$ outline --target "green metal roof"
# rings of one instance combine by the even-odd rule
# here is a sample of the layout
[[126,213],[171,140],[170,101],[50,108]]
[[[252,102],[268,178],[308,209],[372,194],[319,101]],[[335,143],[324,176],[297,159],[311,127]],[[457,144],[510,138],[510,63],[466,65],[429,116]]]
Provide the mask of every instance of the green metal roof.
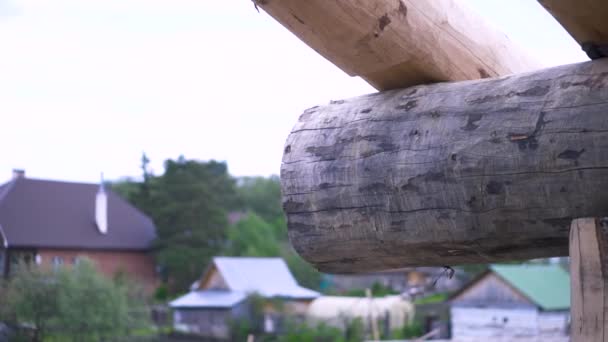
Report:
[[514,287],[534,303],[544,310],[558,310],[570,308],[570,280],[569,275],[560,265],[492,265],[491,270],[504,280]]

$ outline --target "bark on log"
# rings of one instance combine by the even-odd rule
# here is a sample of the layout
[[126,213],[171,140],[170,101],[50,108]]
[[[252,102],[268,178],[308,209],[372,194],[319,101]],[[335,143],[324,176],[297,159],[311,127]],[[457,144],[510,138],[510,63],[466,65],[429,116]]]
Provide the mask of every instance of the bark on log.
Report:
[[568,255],[569,226],[574,217],[606,216],[608,210],[608,60],[598,60],[497,79],[428,85],[367,95],[305,110],[289,136],[285,146],[281,175],[284,208],[287,215],[290,239],[296,250],[307,260],[324,272],[345,273],[404,267],[496,262],[508,260]]
[[467,80],[499,76],[538,69],[539,65],[505,36],[461,4],[452,0],[291,0],[254,0],[260,7],[312,48],[351,76],[360,76],[377,89],[384,90],[443,81]]
[[571,35],[575,40],[581,44],[590,57],[594,59],[608,56],[608,3],[604,0],[539,0],[539,3],[547,9],[555,18]]

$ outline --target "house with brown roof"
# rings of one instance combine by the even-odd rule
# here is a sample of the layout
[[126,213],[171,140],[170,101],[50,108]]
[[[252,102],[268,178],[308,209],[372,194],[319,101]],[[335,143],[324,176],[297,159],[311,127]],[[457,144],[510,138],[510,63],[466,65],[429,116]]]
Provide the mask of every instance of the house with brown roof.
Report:
[[7,277],[23,264],[35,264],[48,269],[63,267],[76,263],[83,257],[93,260],[101,272],[111,277],[119,273],[127,274],[150,290],[157,284],[156,267],[150,251],[152,242],[156,237],[155,226],[151,219],[113,192],[104,188],[103,184],[91,184],[43,180],[26,178],[23,170],[15,170],[10,181],[0,186],[0,275]]

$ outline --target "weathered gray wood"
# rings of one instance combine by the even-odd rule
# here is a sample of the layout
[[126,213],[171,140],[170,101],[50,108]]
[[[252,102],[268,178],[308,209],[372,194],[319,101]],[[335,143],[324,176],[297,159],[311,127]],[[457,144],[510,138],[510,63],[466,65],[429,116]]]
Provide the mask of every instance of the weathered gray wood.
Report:
[[344,273],[426,265],[448,265],[567,255],[570,222],[575,217],[602,216],[608,212],[608,60],[598,60],[504,78],[420,86],[368,95],[305,110],[288,138],[285,148],[281,173],[284,209],[287,215],[291,242],[299,253],[322,271]]
[[573,220],[570,233],[571,307],[571,336],[573,342],[601,342],[608,341],[608,260],[607,256],[608,250],[608,228],[604,219],[601,224],[596,218],[584,218]]

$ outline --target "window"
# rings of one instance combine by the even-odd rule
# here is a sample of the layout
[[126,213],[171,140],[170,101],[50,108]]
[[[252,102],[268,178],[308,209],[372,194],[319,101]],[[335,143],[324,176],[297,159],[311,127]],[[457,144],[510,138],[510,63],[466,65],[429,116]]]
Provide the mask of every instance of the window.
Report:
[[275,329],[275,322],[273,318],[270,314],[265,314],[264,317],[264,332],[269,333],[274,333]]
[[28,268],[33,265],[36,260],[36,256],[37,254],[35,250],[15,250],[10,252],[6,251],[6,255],[5,258],[9,258],[10,268],[9,272],[16,272],[22,267]]
[[175,310],[174,313],[173,318],[174,322],[179,323],[181,323],[182,319],[182,316],[180,310]]
[[54,256],[51,261],[53,268],[54,269],[58,269],[62,266],[64,262],[62,257]]
[[82,261],[82,257],[78,256],[72,258],[72,264],[75,265],[79,265]]

